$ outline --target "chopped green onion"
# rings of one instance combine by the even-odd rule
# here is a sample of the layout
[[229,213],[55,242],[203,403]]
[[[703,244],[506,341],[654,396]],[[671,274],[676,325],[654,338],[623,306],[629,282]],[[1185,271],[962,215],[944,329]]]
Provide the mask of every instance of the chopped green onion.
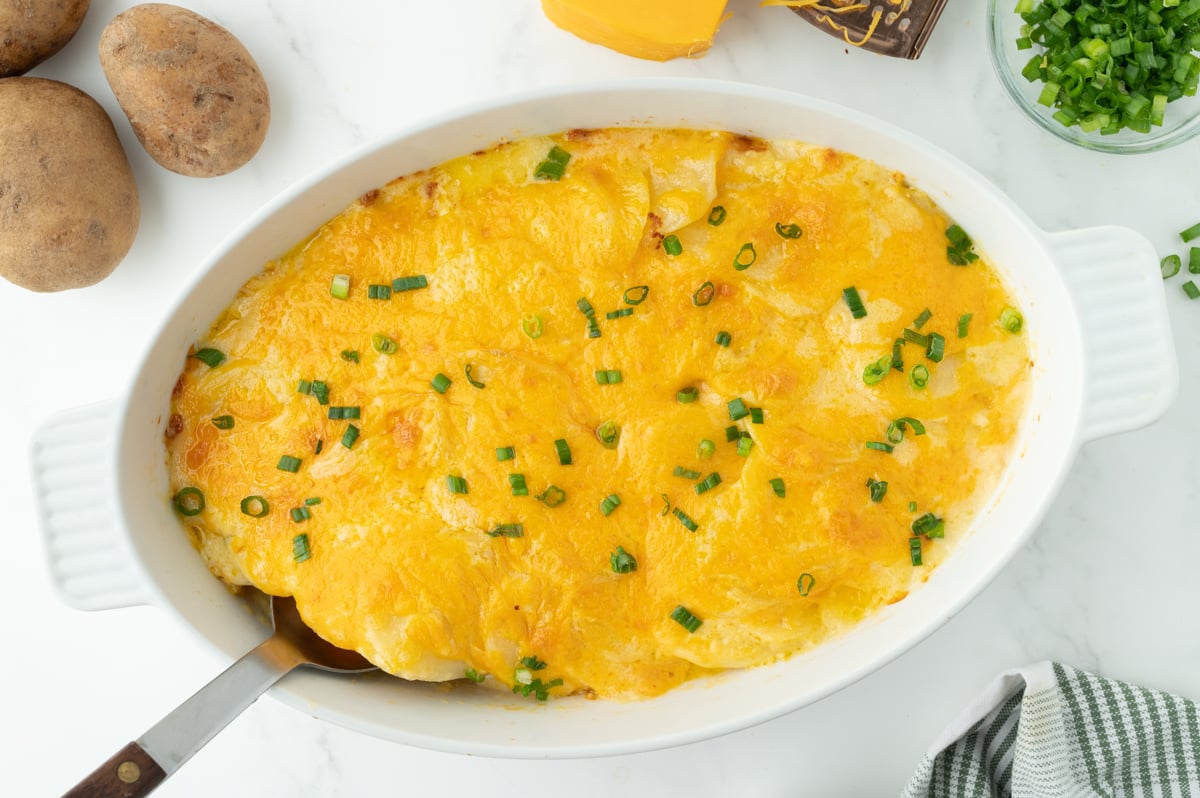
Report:
[[596,382],[601,385],[618,384],[623,381],[623,376],[621,370],[599,370],[594,372]]
[[617,424],[611,420],[607,420],[601,424],[596,428],[595,433],[597,438],[605,448],[611,449],[615,449],[619,442],[620,434],[620,430]]
[[910,417],[903,417],[891,422],[888,427],[886,433],[886,437],[890,443],[895,444],[902,442],[906,428],[911,427],[915,435],[926,435],[926,429],[920,421]]
[[468,486],[466,480],[460,476],[448,475],[446,479],[448,488],[450,493],[463,495],[468,494]]
[[851,313],[853,318],[858,319],[867,316],[867,312],[864,306],[857,290],[853,285],[843,289],[843,298]]
[[600,502],[600,508],[602,512],[607,518],[621,503],[618,495],[614,493],[608,496]]
[[512,495],[517,496],[528,496],[529,494],[525,476],[520,473],[509,473],[508,480],[510,484]]
[[174,506],[181,515],[189,517],[197,515],[205,509],[206,503],[203,492],[194,487],[184,487],[173,498]]
[[685,404],[692,403],[696,401],[698,397],[698,388],[694,387],[688,387],[677,391],[677,403]]
[[695,633],[704,622],[682,605],[678,605],[670,614],[670,618],[685,628],[690,633]]
[[313,506],[318,505],[322,503],[322,497],[312,497],[304,499],[304,506]]
[[1194,274],[1200,274],[1200,247],[1189,247],[1188,272]]
[[676,507],[672,512],[682,525],[690,531],[695,532],[698,528],[698,524],[680,508]]
[[428,281],[425,275],[416,275],[396,278],[392,281],[391,289],[395,293],[401,293],[414,290],[423,289],[428,287]]
[[500,462],[515,459],[515,447],[499,447],[495,449],[496,460]]
[[930,373],[928,368],[922,364],[918,364],[912,368],[909,374],[909,385],[915,389],[922,389],[926,387],[930,378]]
[[486,679],[486,674],[480,674],[475,668],[467,668],[464,672],[464,677],[475,683],[481,683]]
[[384,285],[372,284],[368,286],[368,299],[389,300],[391,299],[392,290],[390,285]]
[[634,573],[637,569],[637,562],[634,556],[625,551],[620,545],[610,555],[610,567],[615,573],[622,574]]
[[650,288],[646,285],[640,285],[626,289],[623,293],[623,300],[630,305],[636,305],[640,304],[647,298]]
[[259,495],[253,495],[245,497],[241,502],[240,505],[241,512],[246,515],[255,518],[260,518],[266,516],[269,512],[269,504],[265,498]]
[[572,465],[572,456],[570,448],[565,439],[556,439],[554,443],[559,461],[561,465]]
[[708,224],[712,226],[718,226],[722,224],[726,217],[726,209],[722,206],[719,205],[712,208],[708,217]]
[[894,339],[891,362],[890,364],[892,369],[903,372],[904,368],[902,353],[903,346],[905,345],[905,341],[901,338]]
[[999,322],[1002,328],[1012,334],[1016,334],[1021,331],[1023,324],[1023,317],[1019,312],[1010,306],[1006,306],[1003,310],[999,318]]
[[342,420],[359,419],[361,415],[361,410],[359,406],[331,406],[328,411],[328,418],[331,420]]
[[927,358],[934,362],[941,362],[944,356],[945,344],[945,338],[940,334],[935,332],[930,334],[930,341],[926,353]]
[[297,392],[306,395],[311,395],[312,391],[312,382],[304,379],[299,379],[297,386]]
[[964,266],[978,260],[978,255],[973,250],[973,241],[958,224],[952,224],[945,233],[950,245],[947,249],[947,258],[952,265]]
[[295,523],[300,523],[311,519],[311,513],[307,507],[298,507],[290,510],[290,514],[291,520]]
[[398,350],[398,345],[396,341],[389,337],[381,333],[377,333],[372,336],[372,345],[375,350],[380,353],[390,355],[395,354]]
[[430,383],[434,390],[441,394],[445,393],[452,383],[452,380],[445,375],[439,372],[431,381]]
[[491,537],[495,537],[518,538],[523,537],[523,524],[519,523],[513,523],[509,524],[500,524],[486,533]]
[[1195,300],[1195,299],[1200,298],[1200,290],[1194,281],[1190,280],[1182,284],[1182,289],[1189,299]]
[[806,571],[799,576],[797,583],[798,590],[801,596],[808,596],[815,583],[815,577]]
[[546,160],[539,163],[533,176],[537,179],[558,181],[563,177],[565,170],[565,165]]
[[564,166],[570,161],[571,157],[570,153],[555,145],[549,152],[546,157],[546,160],[564,165]]
[[222,363],[226,358],[224,353],[214,348],[202,348],[194,353],[192,357],[203,362],[211,368],[214,368]]
[[664,502],[664,506],[660,514],[662,516],[666,516],[670,512],[671,508],[671,503],[666,493],[660,495]]
[[1179,233],[1181,239],[1185,244],[1197,238],[1200,238],[1200,222]]
[[293,555],[294,561],[298,563],[306,561],[310,558],[310,554],[309,539],[307,533],[302,533],[293,537]]
[[606,319],[611,320],[631,316],[634,312],[634,308],[621,308],[616,310],[607,312],[606,315]]
[[925,308],[913,322],[913,326],[916,330],[920,330],[927,321],[932,317],[932,313],[929,308]]
[[314,454],[320,454],[323,449],[323,439],[318,439],[316,444],[314,448]]
[[696,291],[692,296],[692,302],[696,307],[706,306],[711,303],[715,295],[715,287],[711,281],[705,281]]
[[750,411],[745,404],[743,399],[740,397],[730,401],[727,405],[729,416],[732,421],[736,421],[749,415]]
[[893,357],[886,355],[881,358],[869,364],[865,368],[863,374],[863,380],[866,385],[873,385],[879,383],[888,374],[892,367]]
[[355,350],[343,350],[341,353],[341,358],[349,362],[353,362],[357,363],[360,362],[359,352]]
[[329,389],[326,382],[318,380],[313,380],[310,387],[310,392],[318,401],[319,405],[327,405],[329,401]]
[[922,552],[922,545],[920,537],[909,537],[909,542],[911,563],[914,567],[923,565]]
[[917,508],[917,502],[913,501],[910,501],[908,507],[910,513],[916,512]]
[[550,485],[538,498],[546,506],[552,508],[561,505],[566,499],[566,492],[554,485]]
[[769,482],[774,492],[779,498],[786,498],[786,488],[783,479],[778,477],[776,478],[772,478]]
[[676,235],[672,234],[665,237],[662,241],[663,249],[668,255],[675,256],[682,254],[683,250],[681,243]]
[[593,319],[595,315],[595,311],[593,307],[586,298],[581,298],[576,301],[577,308],[587,319]]
[[781,223],[777,222],[775,228],[777,234],[786,239],[796,239],[802,236],[802,231],[799,225],[793,223],[785,226]]
[[522,322],[522,328],[524,333],[531,339],[538,339],[543,333],[543,320],[539,315],[534,315],[526,318]]
[[762,408],[758,407],[751,407],[749,410],[750,418],[752,423],[760,425],[764,423],[764,412]]
[[234,428],[235,424],[234,418],[230,415],[220,415],[212,418],[212,422],[215,427],[222,430],[228,430]]
[[969,324],[974,314],[967,313],[960,316],[958,320],[957,332],[960,339],[967,337]]
[[1181,268],[1181,257],[1174,253],[1163,258],[1160,263],[1161,276],[1165,280],[1178,274]]
[[932,513],[926,513],[914,521],[911,525],[912,532],[916,535],[922,535],[928,538],[942,538],[944,535],[944,521],[936,516]]
[[358,438],[360,434],[359,428],[352,424],[349,424],[342,437],[341,443],[346,449],[351,449]]
[[916,344],[923,347],[928,347],[930,342],[930,336],[922,334],[910,329],[905,328],[903,332],[904,341]]
[[739,428],[735,425],[731,425],[725,429],[726,438],[727,442],[732,442],[738,440],[741,436]]
[[892,453],[894,448],[891,444],[882,442],[870,441],[865,444],[867,449],[875,450],[887,453]]
[[714,488],[722,482],[719,473],[713,472],[700,482],[695,485],[694,488],[697,496]]
[[588,319],[588,338],[597,338],[601,337],[601,331],[595,318],[593,317]]
[[715,454],[716,446],[712,440],[706,439],[702,439],[698,445],[697,450],[697,457],[702,460],[711,458]]
[[469,383],[474,387],[478,389],[484,389],[487,385],[473,378],[472,373],[473,365],[468,363],[465,367],[465,375]]
[[277,469],[294,473],[298,472],[302,462],[301,458],[285,455],[280,458],[277,465]]
[[335,274],[331,281],[330,292],[333,297],[342,300],[348,299],[350,289],[351,279],[349,275],[341,274]]
[[882,501],[887,492],[888,482],[879,480],[872,477],[867,480],[866,485],[869,491],[870,500],[877,503]]
[[730,333],[726,331],[719,331],[715,338],[715,343],[723,347],[729,347],[733,338]]
[[753,243],[748,242],[741,245],[741,247],[733,260],[733,264],[736,270],[740,271],[747,269],[754,264],[757,258],[757,254]]
[[742,457],[748,457],[754,444],[753,438],[748,437],[739,437],[737,448],[737,454]]
[[[546,701],[549,696],[549,690],[555,687],[561,686],[564,681],[560,678],[556,678],[544,683],[540,679],[533,679],[528,683],[519,683],[513,686],[512,692],[527,697],[532,693],[538,701]],[[518,670],[517,673],[529,673],[526,671]]]
[[672,474],[674,476],[682,477],[693,480],[698,479],[701,475],[699,471],[694,471],[678,465],[674,467]]
[[533,175],[537,179],[560,180],[564,174],[566,166],[571,158],[571,154],[555,145],[549,152],[544,160],[538,164]]

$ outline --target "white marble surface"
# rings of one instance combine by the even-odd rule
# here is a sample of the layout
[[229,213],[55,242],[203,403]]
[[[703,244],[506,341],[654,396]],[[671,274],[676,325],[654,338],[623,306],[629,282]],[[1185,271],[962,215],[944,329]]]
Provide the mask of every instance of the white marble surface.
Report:
[[[34,72],[74,83],[93,94],[113,115],[139,181],[144,209],[139,237],[126,262],[105,283],[82,291],[38,297],[0,281],[0,357],[4,379],[0,410],[8,431],[0,459],[3,643],[0,647],[0,795],[56,796],[224,666],[157,608],[86,614],[63,608],[51,593],[37,538],[27,461],[30,431],[44,413],[120,393],[150,332],[202,257],[259,205],[292,182],[366,140],[474,100],[537,87],[616,77],[706,75],[806,92],[880,115],[942,146],[990,176],[1048,230],[1116,222],[1142,231],[1163,251],[1181,251],[1174,232],[1200,219],[1200,140],[1150,156],[1104,156],[1071,148],[1025,122],[1003,94],[987,60],[984,0],[951,2],[922,60],[899,62],[847,49],[780,9],[759,9],[752,0],[731,0],[733,14],[705,59],[659,64],[627,58],[577,40],[546,22],[535,0],[432,2],[409,0],[193,0],[192,7],[230,27],[259,61],[271,88],[274,116],[265,146],[248,168],[207,182],[160,170],[137,145],[99,70],[95,47],[103,25],[129,2],[95,0],[82,31],[63,53]],[[456,795],[851,796],[896,794],[935,732],[998,671],[1044,657],[1200,699],[1200,412],[1200,302],[1187,303],[1176,279],[1168,287],[1168,304],[1181,361],[1182,391],[1172,412],[1148,429],[1087,445],[1039,533],[989,588],[931,638],[870,677],[818,704],[746,731],[674,750],[589,761],[525,762],[461,757],[389,744],[324,724],[264,698],[159,790],[162,796],[263,796]]]

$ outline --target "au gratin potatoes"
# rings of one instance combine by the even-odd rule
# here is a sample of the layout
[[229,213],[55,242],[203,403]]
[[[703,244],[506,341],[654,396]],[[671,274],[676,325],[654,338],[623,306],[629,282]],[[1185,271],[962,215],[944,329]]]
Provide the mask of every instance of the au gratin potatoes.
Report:
[[820,644],[909,593],[969,530],[973,517],[999,486],[1024,416],[1031,359],[1018,308],[967,234],[901,175],[837,150],[708,131],[608,128],[517,140],[405,177],[369,192],[247,283],[189,357],[174,392],[166,439],[174,503],[209,569],[229,584],[294,596],[305,620],[322,636],[409,680],[470,680],[529,696],[650,697],[703,673],[766,663]]

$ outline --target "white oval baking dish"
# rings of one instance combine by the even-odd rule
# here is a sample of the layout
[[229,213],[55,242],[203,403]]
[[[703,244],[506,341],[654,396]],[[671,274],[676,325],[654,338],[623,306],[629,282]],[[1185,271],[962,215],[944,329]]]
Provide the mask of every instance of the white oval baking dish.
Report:
[[891,125],[828,103],[759,87],[704,81],[655,80],[559,89],[491,103],[434,120],[362,149],[279,196],[201,265],[151,344],[125,399],[62,414],[43,425],[35,438],[33,458],[50,569],[65,601],[86,610],[145,603],[163,607],[231,659],[261,641],[267,629],[210,574],[184,535],[169,500],[162,438],[171,390],[188,351],[247,279],[364,192],[391,179],[510,138],[574,128],[643,125],[722,129],[766,137],[789,137],[845,150],[902,172],[962,225],[997,266],[1024,311],[1035,362],[1030,413],[1000,490],[950,557],[923,587],[829,645],[776,664],[695,681],[653,700],[631,703],[560,699],[542,705],[490,690],[454,689],[384,677],[344,678],[297,672],[271,692],[282,701],[322,719],[390,740],[454,752],[512,757],[555,758],[627,753],[676,745],[740,729],[805,705],[853,682],[908,649],[955,614],[992,579],[1034,531],[1083,442],[1147,424],[1163,414],[1175,395],[1178,376],[1156,255],[1146,239],[1117,226],[1045,234],[983,177],[942,151]]

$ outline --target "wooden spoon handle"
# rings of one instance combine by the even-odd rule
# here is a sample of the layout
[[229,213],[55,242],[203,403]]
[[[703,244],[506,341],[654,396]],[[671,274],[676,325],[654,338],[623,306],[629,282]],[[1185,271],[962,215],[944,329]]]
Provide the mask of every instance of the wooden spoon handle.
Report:
[[62,798],[138,798],[149,795],[166,777],[165,771],[137,742],[131,742],[66,793]]

